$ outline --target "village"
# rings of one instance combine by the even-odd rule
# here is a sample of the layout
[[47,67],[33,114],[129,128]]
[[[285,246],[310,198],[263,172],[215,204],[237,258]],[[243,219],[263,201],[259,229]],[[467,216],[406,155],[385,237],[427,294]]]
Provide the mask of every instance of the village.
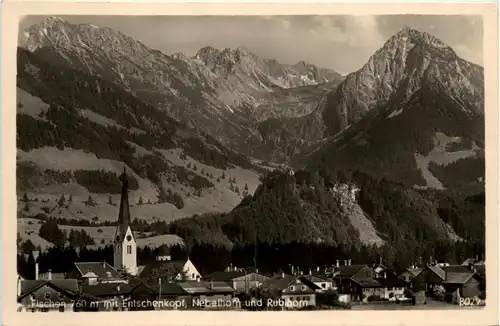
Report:
[[[354,262],[349,259],[337,262],[332,266],[319,266],[305,270],[290,265],[288,270],[279,270],[272,273],[261,273],[255,266],[243,268],[231,265],[224,270],[202,276],[191,259],[172,260],[168,249],[158,252],[155,261],[143,266],[137,264],[137,247],[130,217],[127,180],[124,174],[118,221],[113,247],[113,266],[104,261],[93,262],[77,261],[69,273],[39,273],[38,262],[35,263],[34,280],[18,274],[17,291],[18,311],[31,312],[100,311],[161,310],[278,310],[367,309],[443,308],[485,305],[485,262],[476,257],[468,259],[458,265],[435,261],[431,256],[402,271],[394,271],[384,265],[383,259],[376,263]],[[176,274],[166,278],[166,271]]]

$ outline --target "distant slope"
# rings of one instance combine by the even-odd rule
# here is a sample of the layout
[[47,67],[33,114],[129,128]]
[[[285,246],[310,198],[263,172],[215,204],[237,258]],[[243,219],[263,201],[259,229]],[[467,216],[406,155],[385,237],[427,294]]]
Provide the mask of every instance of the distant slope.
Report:
[[[160,188],[178,193],[184,198],[185,204],[180,213],[172,204],[163,203],[149,212],[141,212],[144,218],[182,216],[209,211],[227,211],[239,203],[246,183],[249,191],[255,189],[260,168],[250,162],[247,158],[228,149],[212,137],[174,120],[161,111],[143,102],[114,84],[93,76],[61,66],[55,67],[37,54],[18,49],[18,102],[19,112],[17,116],[18,176],[18,191],[21,195],[24,191],[51,195],[57,198],[62,194],[78,196],[86,199],[91,192],[97,202],[108,202],[108,194],[115,195],[119,186],[118,174],[123,170],[123,162],[129,168],[137,186],[133,190],[132,199],[157,202]],[[81,218],[93,217],[92,208],[82,208]],[[227,175],[227,179],[217,182],[223,173]],[[235,178],[233,186],[228,182],[229,177]],[[114,213],[109,215],[100,218],[115,218]],[[239,188],[239,195],[232,189]]]

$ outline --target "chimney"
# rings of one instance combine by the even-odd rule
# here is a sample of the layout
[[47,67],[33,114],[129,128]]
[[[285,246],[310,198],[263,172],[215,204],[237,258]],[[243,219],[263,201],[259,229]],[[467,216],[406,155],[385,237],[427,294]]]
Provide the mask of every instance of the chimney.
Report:
[[35,280],[38,280],[39,278],[39,265],[37,261],[35,264]]
[[347,265],[347,260],[344,260],[344,265]]
[[309,269],[309,275],[312,275],[312,269]]
[[120,290],[120,284],[118,284],[116,288],[117,292],[121,291]]
[[52,280],[52,276],[51,269],[48,269],[48,280]]
[[320,267],[318,265],[316,271],[319,272],[320,271]]
[[106,262],[104,261],[102,261],[102,267],[105,268],[106,268]]
[[285,273],[283,272],[282,271],[281,278],[284,278],[285,277]]
[[291,272],[293,276],[294,274],[294,266],[292,265],[291,268]]
[[348,264],[350,267],[351,263],[351,259],[348,260]]
[[336,262],[336,266],[338,269],[339,265],[339,260],[337,260]]
[[258,269],[256,267],[255,272],[256,273],[258,273]]

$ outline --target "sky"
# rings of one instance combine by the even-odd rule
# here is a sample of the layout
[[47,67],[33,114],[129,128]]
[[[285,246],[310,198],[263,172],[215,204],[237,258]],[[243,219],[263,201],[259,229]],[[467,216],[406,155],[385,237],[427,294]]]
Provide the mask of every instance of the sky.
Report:
[[[402,27],[408,26],[433,35],[452,47],[459,56],[480,65],[483,65],[483,25],[481,16],[435,15],[404,15],[360,16],[327,16],[59,16],[70,23],[86,23],[118,30],[135,38],[149,47],[170,54],[180,52],[193,57],[199,49],[209,45],[218,49],[242,47],[263,58],[273,59],[286,64],[294,64],[300,61],[305,61],[321,67],[334,69],[341,73],[349,73],[360,68],[379,47]],[[43,20],[45,16],[29,16],[20,21],[20,32],[30,26]]]

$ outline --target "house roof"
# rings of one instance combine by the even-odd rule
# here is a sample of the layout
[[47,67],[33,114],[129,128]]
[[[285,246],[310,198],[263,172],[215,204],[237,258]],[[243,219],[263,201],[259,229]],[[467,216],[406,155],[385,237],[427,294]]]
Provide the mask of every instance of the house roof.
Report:
[[213,294],[216,293],[233,293],[237,291],[226,282],[220,281],[202,281],[198,282],[194,281],[186,281],[177,283],[182,289],[188,293],[192,294],[209,293]]
[[59,279],[57,280],[21,280],[21,292],[19,298],[24,297],[44,286],[48,286],[53,288],[57,290],[65,292],[70,295],[76,295],[78,292],[78,284],[76,279]]
[[84,276],[86,274],[90,272],[95,274],[99,278],[103,280],[118,280],[123,279],[122,275],[119,272],[106,262],[74,262],[75,266],[80,274],[80,276]]
[[292,275],[288,274],[283,275],[279,274],[281,275],[276,275],[272,277],[268,280],[264,282],[265,285],[270,286],[279,290],[281,290],[285,289],[288,285],[297,279],[297,276]]
[[[51,278],[52,280],[61,279],[65,279],[66,276],[65,273],[51,273]],[[49,277],[48,273],[44,273],[39,275],[39,279],[44,280],[48,280],[49,278]]]
[[440,267],[435,265],[433,266],[428,266],[428,269],[435,273],[438,276],[442,279],[445,280],[446,276],[446,272]]
[[405,271],[406,271],[414,276],[414,277],[421,273],[423,269],[421,268],[406,268]]
[[467,266],[455,265],[449,265],[451,266],[447,266],[441,267],[441,269],[448,273],[471,273],[471,271]]
[[335,277],[351,277],[353,276],[362,269],[368,266],[364,265],[342,265],[335,269],[334,276]]
[[161,286],[157,283],[153,284],[147,284],[144,282],[140,282],[134,289],[133,291],[143,291],[155,294],[170,295],[182,295],[187,293],[179,284],[170,282],[162,283]]
[[363,287],[369,288],[370,287],[402,287],[407,286],[405,282],[399,278],[391,274],[389,274],[389,276],[385,278],[379,278],[375,279],[370,277],[355,277],[351,278],[352,280],[358,284]]
[[474,275],[475,274],[470,272],[468,273],[456,273],[450,272],[446,274],[446,279],[444,283],[453,284],[464,284],[471,279]]
[[216,272],[209,274],[203,277],[206,280],[223,281],[227,281],[244,276],[248,274],[243,271],[228,271],[226,272]]
[[136,287],[132,285],[125,283],[100,283],[95,285],[88,285],[86,284],[82,285],[82,292],[96,297],[109,296],[128,294]]
[[385,287],[379,281],[372,278],[366,277],[362,277],[360,278],[353,278],[352,280],[358,284],[362,287],[366,288],[373,287]]
[[321,277],[317,275],[302,275],[301,277],[309,281],[314,283],[319,282],[325,282],[327,281],[326,278]]

